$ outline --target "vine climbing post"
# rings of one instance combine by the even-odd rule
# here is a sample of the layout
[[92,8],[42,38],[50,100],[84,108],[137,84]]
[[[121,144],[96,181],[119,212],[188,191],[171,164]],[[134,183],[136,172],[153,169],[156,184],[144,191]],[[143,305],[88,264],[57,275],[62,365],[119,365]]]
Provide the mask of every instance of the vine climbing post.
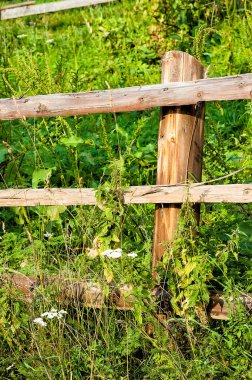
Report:
[[[158,144],[157,181],[157,185],[185,184],[188,180],[201,182],[202,164],[203,137],[204,129],[204,105],[201,101],[201,92],[197,94],[200,102],[196,105],[191,105],[167,107],[161,107],[161,116],[159,129]],[[177,227],[180,208],[182,204],[157,204],[155,212],[154,243],[153,250],[153,263],[152,261],[153,274],[155,274],[155,269],[164,254],[165,246],[173,240]],[[178,51],[171,51],[164,54],[162,62],[162,83],[167,84],[169,89],[169,82],[178,82],[191,81],[204,78],[204,68],[202,64],[189,54]],[[199,204],[195,208],[197,218],[199,218]]]

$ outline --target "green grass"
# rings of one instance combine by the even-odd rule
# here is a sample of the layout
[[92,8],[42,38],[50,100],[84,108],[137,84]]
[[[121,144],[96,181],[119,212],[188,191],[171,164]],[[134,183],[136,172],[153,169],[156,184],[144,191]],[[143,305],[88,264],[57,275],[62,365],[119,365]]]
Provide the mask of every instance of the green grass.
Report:
[[[154,217],[154,205],[125,206],[120,203],[116,190],[123,185],[137,185],[154,184],[156,179],[157,143],[159,108],[151,111],[59,118],[0,121],[0,188],[25,187],[94,187],[98,189],[99,207],[67,207],[1,208],[0,213],[0,273],[20,273],[42,277],[55,275],[77,280],[91,279],[107,289],[110,280],[117,284],[133,283],[138,302],[132,312],[116,311],[105,306],[100,310],[87,309],[79,300],[71,302],[58,297],[58,287],[39,287],[33,304],[29,304],[6,282],[0,290],[0,377],[7,379],[198,379],[251,379],[251,324],[249,315],[242,304],[238,304],[236,313],[226,322],[208,320],[205,310],[208,300],[207,288],[223,290],[226,296],[239,295],[251,290],[251,207],[247,205],[206,205],[201,207],[202,221],[195,236],[191,237],[191,228],[195,223],[188,203],[184,205],[178,236],[172,249],[167,252],[158,273],[173,295],[173,308],[166,326],[156,320],[156,307],[148,290],[153,286],[150,272]],[[209,66],[209,77],[251,72],[251,10],[242,3],[237,11],[230,0],[213,15],[211,6],[202,1],[187,2],[175,1],[172,7],[169,1],[125,0],[99,6],[0,22],[0,98],[26,96],[59,92],[71,92],[160,83],[160,58],[167,49],[180,49],[197,53],[205,66]],[[225,183],[251,183],[251,104],[246,101],[208,103],[206,109],[206,118],[203,179],[213,179],[243,168],[241,172],[226,179]],[[52,308],[68,310],[63,320],[51,319],[44,328],[34,324],[33,320]],[[103,258],[100,253],[109,248],[114,249],[123,248],[123,257],[118,259]],[[201,27],[210,25],[212,19],[214,30],[210,33]],[[137,259],[128,258],[127,253],[138,253]],[[199,32],[204,44],[197,47]],[[154,333],[146,334],[150,323]]]

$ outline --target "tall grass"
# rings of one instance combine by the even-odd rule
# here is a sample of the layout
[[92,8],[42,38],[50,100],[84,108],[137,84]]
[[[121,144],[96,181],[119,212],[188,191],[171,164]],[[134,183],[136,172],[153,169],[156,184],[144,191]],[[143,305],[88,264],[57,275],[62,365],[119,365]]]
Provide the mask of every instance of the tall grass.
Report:
[[[96,187],[98,207],[64,207],[4,208],[0,210],[0,273],[32,275],[41,279],[33,301],[29,303],[2,275],[0,319],[0,374],[3,379],[200,379],[251,379],[251,324],[247,310],[240,303],[228,321],[212,321],[207,317],[208,289],[221,289],[226,296],[237,296],[251,290],[251,268],[249,257],[251,250],[251,209],[245,205],[228,205],[202,206],[202,224],[196,227],[189,199],[183,207],[177,237],[173,246],[168,249],[158,271],[160,281],[166,290],[167,300],[156,301],[148,289],[154,287],[150,269],[154,216],[153,205],[127,206],[121,204],[120,190],[123,185],[155,184],[159,110],[115,115],[93,115],[81,117],[18,120],[1,123],[0,157],[1,187]],[[251,70],[250,49],[251,12],[244,5],[240,11],[231,6],[213,14],[212,4],[193,2],[193,7],[178,0],[172,8],[170,2],[138,0],[120,2],[47,15],[19,19],[0,23],[1,97],[17,97],[58,92],[71,92],[156,83],[160,81],[160,57],[166,48],[192,51],[194,39],[203,30],[201,15],[205,11],[205,28],[211,24],[213,31],[203,39],[205,45],[198,49],[199,57],[209,68],[210,76],[234,74]],[[244,166],[245,170],[225,181],[246,183],[251,180],[251,107],[246,101],[207,104],[203,179],[214,179]],[[101,309],[87,308],[78,297],[69,300],[55,283],[46,283],[46,279],[55,277],[75,281],[86,280],[101,284],[105,291],[112,285],[134,284],[133,294],[138,300],[132,311],[121,311],[110,307],[107,299]],[[44,313],[54,309],[66,311],[62,318],[44,316],[45,327],[33,322]],[[115,259],[102,256],[105,250],[122,248],[122,256]],[[178,27],[167,22],[169,13],[176,20]],[[129,257],[130,252],[137,254],[135,258]],[[194,228],[199,234],[191,234]]]

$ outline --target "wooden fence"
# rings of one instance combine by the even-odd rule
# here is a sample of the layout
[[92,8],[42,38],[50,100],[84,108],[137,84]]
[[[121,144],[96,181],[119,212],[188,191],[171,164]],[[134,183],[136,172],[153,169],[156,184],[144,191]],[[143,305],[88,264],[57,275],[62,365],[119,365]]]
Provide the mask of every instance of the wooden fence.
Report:
[[21,118],[36,117],[71,116],[90,114],[147,110],[154,107],[160,107],[190,105],[200,104],[198,102],[228,100],[251,99],[252,79],[252,74],[244,74],[240,75],[220,78],[201,79],[187,82],[169,83],[145,86],[140,86],[107,90],[101,90],[67,94],[55,94],[24,97],[20,99],[0,99],[0,120],[8,120]]
[[[252,203],[252,184],[212,185],[201,182],[203,138],[204,134],[204,102],[218,100],[251,99],[252,93],[252,74],[245,74],[229,77],[204,79],[204,69],[202,65],[187,53],[173,51],[165,54],[162,64],[162,84],[102,91],[95,91],[71,94],[60,94],[33,96],[20,99],[0,99],[0,120],[7,120],[32,117],[43,117],[81,115],[92,113],[116,112],[142,110],[162,106],[158,140],[157,186],[135,186],[122,189],[122,198],[125,204],[132,204],[151,203],[156,204],[153,255],[153,274],[155,278],[155,269],[164,254],[164,242],[172,241],[177,226],[179,209],[182,203],[189,194],[192,201],[197,204],[204,203]],[[96,201],[94,189],[52,189],[10,189],[0,190],[0,207],[50,205],[95,205]],[[210,313],[213,318],[221,318],[224,302],[214,302],[210,308]],[[198,182],[188,185],[189,173]],[[195,215],[199,218],[199,206],[195,205]],[[251,297],[246,299],[247,306],[251,301]],[[217,296],[213,294],[212,299],[217,300]],[[221,306],[221,310],[215,311]]]
[[4,20],[13,19],[26,16],[42,14],[54,12],[58,11],[84,7],[92,5],[97,5],[103,3],[107,3],[115,1],[113,0],[66,0],[62,1],[51,2],[42,4],[35,4],[35,1],[31,1],[12,5],[4,6],[0,8],[0,20]]

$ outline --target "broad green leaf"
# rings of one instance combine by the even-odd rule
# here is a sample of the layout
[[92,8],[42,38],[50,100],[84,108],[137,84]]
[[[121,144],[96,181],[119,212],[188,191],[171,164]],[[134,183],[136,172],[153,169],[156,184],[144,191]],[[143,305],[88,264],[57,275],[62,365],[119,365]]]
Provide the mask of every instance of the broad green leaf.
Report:
[[52,170],[56,168],[50,168],[48,169],[36,169],[33,171],[32,178],[32,186],[33,188],[37,188],[39,183],[41,183],[42,181],[43,185],[49,184],[48,183],[49,179],[50,179],[52,174]]
[[170,34],[168,37],[175,40],[181,40],[181,36],[180,36],[177,34]]
[[111,282],[113,279],[113,272],[110,270],[112,269],[106,268],[104,270],[104,275],[106,279],[107,283],[111,283]]
[[25,207],[16,207],[15,206],[14,211],[16,215],[16,217],[15,219],[17,224],[22,225],[23,225],[26,223],[24,222],[29,223],[29,219],[27,214],[26,209]]
[[46,207],[46,214],[48,218],[52,221],[59,220],[60,218],[60,214],[64,212],[66,209],[66,207],[64,206],[50,206]]
[[193,269],[197,266],[197,263],[195,262],[190,262],[187,264],[186,265],[184,269],[184,273],[188,276]]
[[249,220],[244,221],[239,224],[239,230],[244,233],[249,237],[251,237],[252,235],[252,221],[251,219]]
[[63,137],[60,139],[60,143],[68,147],[76,147],[80,144],[84,143],[84,140],[81,138],[77,136],[73,135],[69,137],[70,138]]

